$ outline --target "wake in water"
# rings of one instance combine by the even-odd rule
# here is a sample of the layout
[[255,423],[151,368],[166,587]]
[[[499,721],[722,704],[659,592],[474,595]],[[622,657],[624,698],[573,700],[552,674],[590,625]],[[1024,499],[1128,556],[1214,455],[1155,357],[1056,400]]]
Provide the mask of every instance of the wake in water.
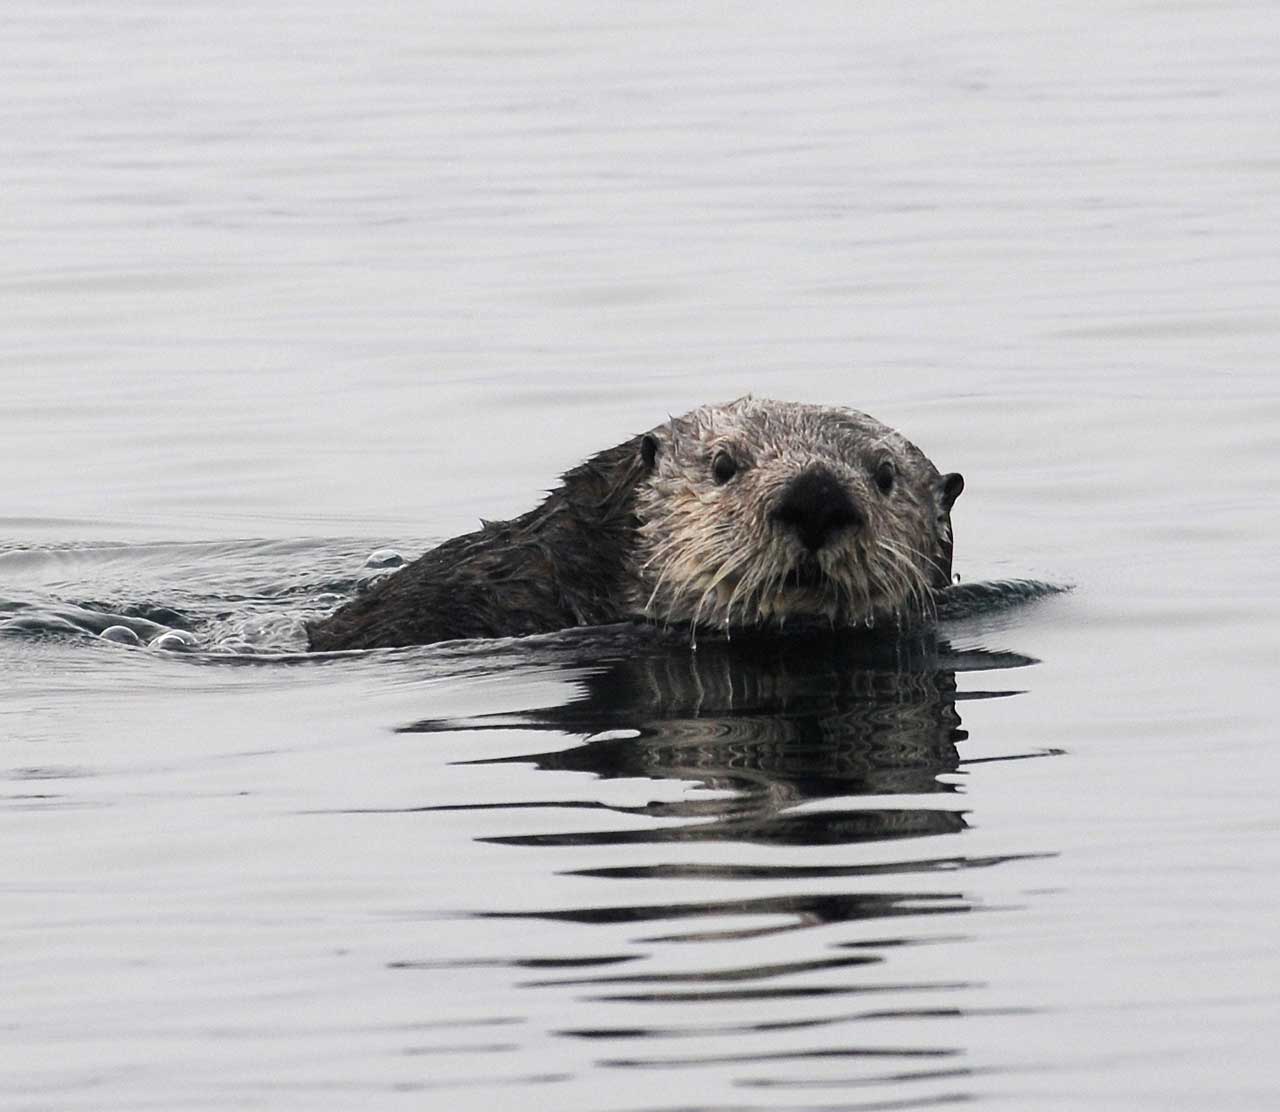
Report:
[[387,572],[395,563],[383,551],[361,564],[363,545],[321,544],[302,540],[134,545],[93,544],[7,551],[0,554],[0,635],[37,638],[61,637],[101,640],[126,646],[230,656],[294,653],[306,649],[305,622],[328,611]]

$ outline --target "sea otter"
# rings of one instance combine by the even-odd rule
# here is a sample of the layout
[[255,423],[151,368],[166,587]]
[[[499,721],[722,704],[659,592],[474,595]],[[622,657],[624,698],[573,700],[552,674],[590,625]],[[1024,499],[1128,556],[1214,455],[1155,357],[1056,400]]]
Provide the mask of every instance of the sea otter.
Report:
[[921,451],[895,430],[856,410],[745,397],[727,404],[702,407],[594,456],[570,471],[539,507],[510,521],[484,523],[480,530],[445,542],[309,628],[310,648],[325,651],[413,645],[465,638],[509,637],[632,620],[705,630],[910,626],[931,614],[935,594],[951,580],[952,542],[950,511],[964,484],[959,473],[941,474]]

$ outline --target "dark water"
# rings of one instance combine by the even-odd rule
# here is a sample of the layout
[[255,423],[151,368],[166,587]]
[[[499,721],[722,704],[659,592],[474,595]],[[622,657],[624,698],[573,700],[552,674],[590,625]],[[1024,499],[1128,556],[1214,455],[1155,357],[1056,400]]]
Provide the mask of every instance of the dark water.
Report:
[[[1269,1057],[1280,1027],[1280,827],[1271,686],[1277,663],[1280,275],[1280,32],[1268,5],[734,6],[161,5],[11,4],[0,68],[0,231],[0,845],[0,1105],[25,1109],[498,1107],[639,1110],[1014,1108],[1262,1109],[1280,1102]],[[354,591],[373,549],[423,545],[531,506],[564,468],[673,412],[745,392],[858,406],[897,426],[968,485],[955,511],[957,571],[968,581],[1025,577],[1075,584],[1073,592],[946,622],[927,643],[684,647],[628,630],[316,659],[301,654],[301,621]],[[129,646],[96,635],[122,621],[141,637],[188,629],[196,651]]]

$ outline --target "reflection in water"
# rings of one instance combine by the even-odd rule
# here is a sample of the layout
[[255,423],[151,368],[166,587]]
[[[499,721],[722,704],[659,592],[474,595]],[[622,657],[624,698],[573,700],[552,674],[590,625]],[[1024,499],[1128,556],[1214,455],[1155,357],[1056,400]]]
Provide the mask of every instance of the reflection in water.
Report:
[[[460,721],[427,720],[403,728],[407,731],[531,729],[588,737],[570,746],[474,763],[533,763],[540,769],[591,773],[603,779],[640,778],[694,782],[705,791],[677,800],[608,809],[665,820],[650,828],[500,837],[492,841],[530,845],[586,845],[681,841],[728,840],[787,845],[841,844],[955,832],[965,828],[962,812],[945,801],[956,789],[938,778],[962,767],[956,744],[966,738],[956,704],[962,700],[1003,696],[1009,691],[956,692],[955,671],[1006,668],[1033,663],[1018,654],[973,651],[956,655],[934,642],[888,645],[854,639],[825,638],[781,645],[777,642],[702,644],[697,650],[667,645],[610,661],[586,680],[581,696],[568,704],[514,715],[486,715]],[[849,806],[859,796],[940,796],[931,805]],[[800,806],[839,798],[846,805]]]
[[[415,811],[503,810],[524,807],[626,817],[585,831],[579,818],[560,832],[482,835],[480,841],[556,852],[617,846],[618,865],[560,861],[559,875],[615,882],[590,903],[512,911],[476,910],[481,921],[526,920],[598,927],[611,940],[599,953],[568,960],[515,955],[505,962],[519,976],[513,987],[566,994],[591,1010],[592,1022],[559,1028],[557,1035],[611,1048],[593,1063],[599,1068],[668,1070],[752,1068],[733,1083],[770,1089],[846,1085],[886,1087],[896,1108],[964,1097],[954,1089],[901,1099],[906,1082],[954,1082],[975,1072],[959,1066],[883,1071],[883,1060],[962,1058],[949,1025],[945,1044],[920,1044],[924,1024],[1013,1011],[935,1003],[935,997],[976,989],[963,975],[886,980],[882,970],[896,948],[957,943],[955,933],[925,934],[922,922],[977,910],[959,880],[966,870],[996,866],[1012,858],[928,853],[892,861],[870,852],[879,843],[961,833],[967,828],[956,785],[948,777],[962,770],[960,702],[1012,694],[1004,688],[957,692],[956,673],[1015,668],[1034,662],[1013,653],[956,652],[940,641],[890,645],[861,639],[825,638],[804,641],[683,645],[635,641],[607,652],[565,705],[457,720],[423,720],[403,731],[544,731],[561,741],[540,751],[467,763],[532,765],[540,770],[589,773],[603,780],[677,781],[685,794],[630,806],[601,799],[427,806]],[[787,1063],[862,1062],[873,1072],[827,1079],[773,1073]],[[714,842],[739,844],[749,859],[698,859],[697,853]],[[435,969],[494,964],[488,957],[475,961],[404,961],[397,968]],[[848,938],[850,925],[902,921],[900,931]],[[883,1042],[880,1025],[905,1020],[906,1041]],[[680,1055],[636,1051],[674,1038],[689,1049]],[[885,1006],[828,1010],[831,1004],[871,995]],[[818,1043],[780,1043],[784,1032],[818,1032]],[[689,965],[686,943],[703,943],[708,959]],[[812,848],[816,860],[796,862],[789,849]],[[653,1022],[635,1022],[635,1009],[655,1009]],[[657,860],[637,860],[647,846],[662,854]],[[849,1034],[874,1029],[874,1042]]]

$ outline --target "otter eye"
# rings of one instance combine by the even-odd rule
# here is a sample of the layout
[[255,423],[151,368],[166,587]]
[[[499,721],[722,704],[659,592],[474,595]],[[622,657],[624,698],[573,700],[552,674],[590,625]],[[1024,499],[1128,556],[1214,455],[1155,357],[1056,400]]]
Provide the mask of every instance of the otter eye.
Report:
[[735,459],[725,451],[720,451],[715,456],[712,463],[712,473],[716,484],[723,484],[729,481],[738,471],[738,465]]
[[874,481],[881,494],[888,495],[892,491],[895,481],[896,475],[894,466],[891,460],[885,459],[877,465],[874,475]]

